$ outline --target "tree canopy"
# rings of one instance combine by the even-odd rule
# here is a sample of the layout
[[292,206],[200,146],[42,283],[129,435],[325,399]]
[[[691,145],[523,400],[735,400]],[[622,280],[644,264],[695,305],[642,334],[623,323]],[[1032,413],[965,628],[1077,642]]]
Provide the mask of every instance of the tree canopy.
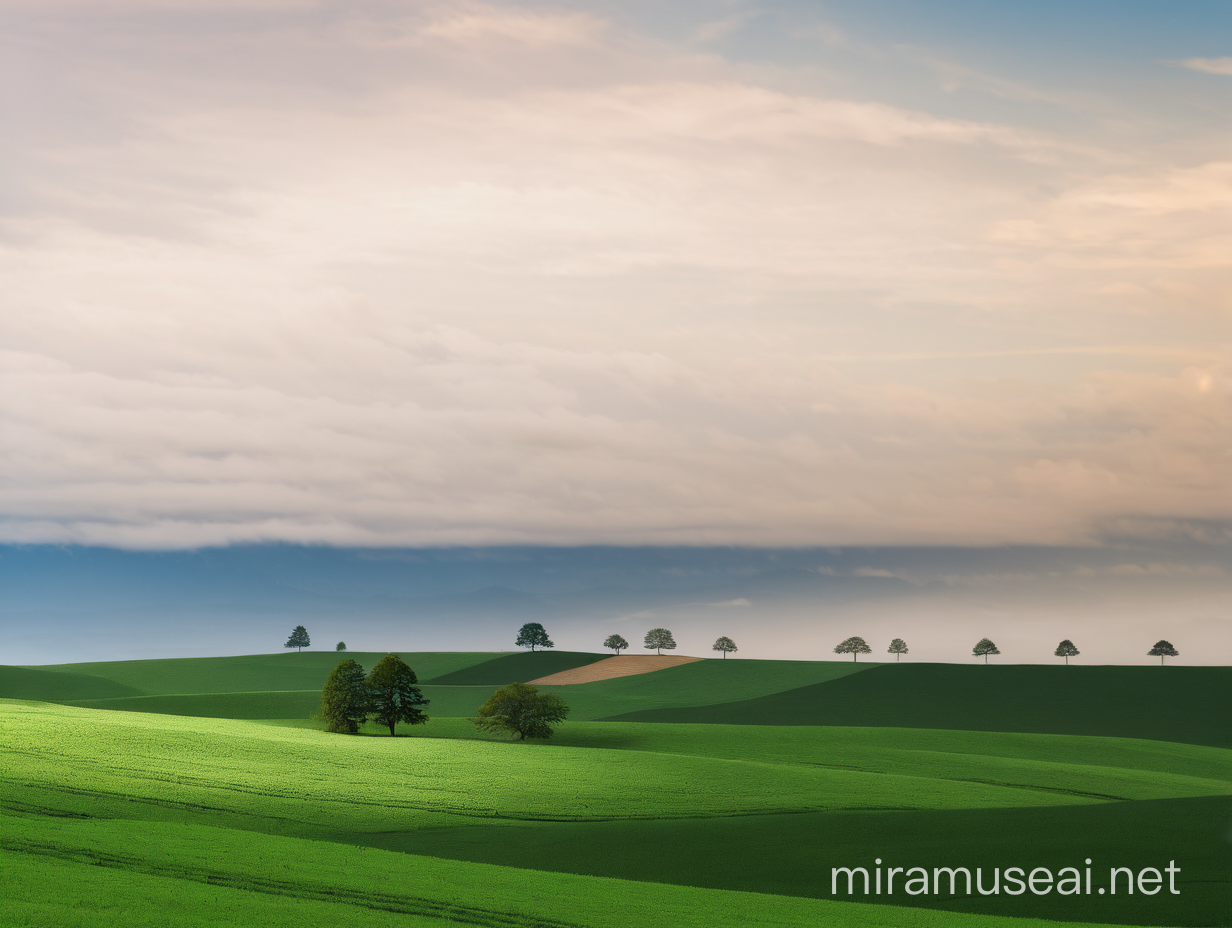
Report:
[[986,664],[989,655],[998,655],[1001,653],[993,642],[987,638],[983,638],[977,643],[973,649],[973,656],[983,656]]
[[671,631],[665,628],[656,628],[647,632],[644,641],[644,647],[647,649],[655,649],[657,653],[661,653],[661,649],[675,649],[677,645],[672,635]]
[[1081,654],[1071,640],[1065,639],[1059,643],[1054,653],[1055,656],[1061,656],[1065,658],[1067,665],[1069,656],[1076,656]]
[[522,683],[512,683],[495,691],[489,699],[478,710],[473,722],[482,731],[516,733],[519,741],[528,738],[549,738],[553,733],[553,725],[566,719],[570,708],[555,693],[542,693],[534,686]]
[[297,625],[294,629],[284,646],[288,648],[294,647],[300,650],[310,645],[310,637],[305,627],[301,625]]
[[894,638],[890,644],[887,652],[896,655],[896,661],[898,661],[901,655],[908,653],[908,648],[904,640],[900,638]]
[[339,641],[336,646],[335,650],[340,652],[342,651],[346,651],[347,649],[346,643],[343,641]]
[[620,651],[629,648],[629,643],[621,635],[613,634],[604,641],[603,646],[605,648],[613,649],[618,656]]
[[356,733],[367,720],[369,705],[369,700],[363,667],[351,658],[338,664],[326,679],[322,692],[321,715],[329,731],[341,733]]
[[1178,656],[1179,652],[1175,649],[1171,643],[1166,640],[1159,640],[1148,653],[1150,656],[1160,656],[1162,666],[1165,656]]
[[430,719],[420,707],[430,704],[417,687],[417,678],[413,670],[395,655],[389,654],[375,666],[366,681],[370,711],[374,720],[388,727],[392,737],[395,732],[395,724],[400,721],[412,724],[424,724]]
[[526,623],[521,628],[514,644],[519,647],[529,647],[533,652],[537,647],[550,648],[554,647],[554,643],[550,640],[547,633],[542,624],[538,623]]
[[727,653],[739,651],[735,643],[731,638],[724,636],[720,636],[716,641],[713,646],[712,650],[721,651],[725,660]]
[[842,654],[851,653],[853,657],[853,661],[857,660],[857,654],[867,654],[872,653],[871,649],[864,639],[858,636],[853,636],[843,641],[833,649],[835,653]]

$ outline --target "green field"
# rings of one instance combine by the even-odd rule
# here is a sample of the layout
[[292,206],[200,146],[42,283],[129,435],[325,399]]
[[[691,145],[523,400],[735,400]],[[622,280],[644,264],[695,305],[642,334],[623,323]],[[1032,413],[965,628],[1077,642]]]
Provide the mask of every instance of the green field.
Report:
[[[432,721],[388,739],[371,727],[358,737],[326,734],[311,719],[324,677],[343,655],[307,653],[0,669],[0,857],[4,858],[6,925],[280,925],[851,926],[1227,925],[1232,895],[1232,757],[1226,718],[1232,684],[1229,668],[988,667],[711,660],[638,676],[555,689],[575,710],[550,742],[516,742],[480,733],[465,719],[500,683],[540,676],[605,656],[589,654],[403,654],[425,684]],[[833,893],[832,867],[874,867],[878,857],[886,867],[1079,868],[1090,857],[1096,886],[1106,884],[1109,867],[1162,868],[1176,860],[1178,893],[1005,895]],[[384,655],[347,653],[368,668]]]

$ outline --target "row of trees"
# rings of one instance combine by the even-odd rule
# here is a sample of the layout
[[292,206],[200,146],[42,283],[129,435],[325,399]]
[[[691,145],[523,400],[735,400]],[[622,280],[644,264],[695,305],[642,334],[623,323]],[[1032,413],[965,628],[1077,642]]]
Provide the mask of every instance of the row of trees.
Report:
[[[528,647],[534,652],[538,647],[551,648],[555,646],[541,623],[526,623],[519,631],[515,644],[520,647]],[[671,631],[665,628],[656,628],[648,631],[644,639],[644,647],[660,654],[663,649],[671,650],[677,647]],[[852,636],[834,647],[834,653],[843,654],[850,653],[856,661],[859,654],[869,654],[873,651],[862,637]],[[285,646],[301,649],[310,645],[310,638],[303,625],[295,627]],[[1151,656],[1159,656],[1163,665],[1166,656],[1179,656],[1179,652],[1166,640],[1159,640],[1147,653]],[[1002,653],[989,638],[983,638],[973,648],[973,656],[987,658]],[[612,634],[603,643],[603,647],[614,650],[617,656],[631,645],[620,634]],[[1053,655],[1068,659],[1081,653],[1069,638],[1058,643]],[[724,658],[730,653],[739,651],[735,643],[730,637],[720,636],[711,649],[722,653]],[[886,652],[895,655],[897,661],[910,651],[902,638],[893,638]],[[336,651],[346,651],[346,643],[339,641],[336,647]]]
[[[862,637],[855,636],[845,640],[834,648],[834,652],[841,654],[851,653],[855,661],[859,654],[870,654],[872,650]],[[1001,653],[993,641],[984,637],[973,648],[973,656],[983,657],[986,663],[990,655],[997,655]],[[1167,640],[1159,640],[1147,654],[1154,656],[1160,656],[1162,665],[1165,656],[1178,656],[1179,652]],[[1081,653],[1070,639],[1065,639],[1060,642],[1054,652],[1055,656],[1064,657],[1067,665],[1069,657],[1076,656]],[[900,638],[894,638],[890,644],[888,652],[896,655],[896,662],[902,654],[908,653],[907,644]]]
[[[533,652],[537,647],[552,648],[554,644],[541,623],[526,623],[519,631],[515,644],[520,647],[529,647]],[[677,647],[672,632],[665,628],[655,628],[647,632],[644,638],[644,648],[654,649],[658,655],[663,650],[671,650]],[[603,643],[603,648],[612,649],[618,657],[620,652],[630,647],[629,642],[620,634],[612,634]],[[730,637],[722,636],[715,641],[712,650],[722,652],[724,659],[728,653],[739,651],[738,647]]]

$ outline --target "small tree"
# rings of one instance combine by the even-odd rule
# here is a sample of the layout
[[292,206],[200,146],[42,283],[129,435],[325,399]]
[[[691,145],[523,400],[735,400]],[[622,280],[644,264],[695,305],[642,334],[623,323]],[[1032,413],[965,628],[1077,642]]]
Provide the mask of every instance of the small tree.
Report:
[[896,655],[896,662],[900,659],[901,655],[908,653],[908,648],[903,639],[899,638],[894,638],[890,644],[887,652]]
[[713,646],[713,650],[722,652],[724,660],[728,652],[738,652],[737,646],[731,638],[723,636],[716,640]]
[[328,731],[340,733],[356,733],[367,720],[369,708],[369,701],[363,668],[355,660],[347,659],[338,664],[326,679],[322,692],[321,715],[327,726]]
[[1053,655],[1064,657],[1067,665],[1069,656],[1076,656],[1081,654],[1071,640],[1067,639],[1060,642]]
[[300,650],[310,645],[310,637],[304,626],[298,625],[294,629],[284,646],[288,648],[294,647]]
[[395,724],[400,721],[412,724],[424,724],[430,719],[419,707],[429,704],[416,685],[417,678],[413,670],[395,655],[389,654],[375,666],[366,681],[370,704],[370,710],[374,720],[388,727],[391,738],[395,733]]
[[554,693],[540,693],[535,686],[521,683],[513,683],[495,691],[485,704],[477,710],[477,717],[471,720],[481,730],[495,732],[507,732],[518,735],[518,740],[529,738],[549,738],[553,733],[553,725],[566,719],[570,708]]
[[670,630],[663,628],[656,628],[649,631],[646,635],[644,641],[644,647],[647,649],[655,649],[657,654],[661,654],[661,649],[675,649],[677,646]]
[[546,631],[540,623],[526,623],[520,630],[515,643],[517,647],[529,647],[533,653],[536,647],[550,648],[554,647],[554,643],[550,640]]
[[346,651],[347,649],[346,643],[342,641],[339,641],[334,649],[339,652]]
[[603,642],[603,647],[615,650],[617,656],[619,656],[620,651],[629,648],[629,643],[623,637],[617,634],[612,634]]
[[985,638],[980,640],[973,649],[973,656],[983,656],[986,664],[989,655],[998,655],[1001,653],[990,639]]
[[1159,640],[1148,653],[1150,656],[1160,656],[1161,662],[1163,666],[1165,656],[1178,656],[1179,652],[1175,649],[1171,643],[1165,640]]
[[854,636],[845,640],[834,648],[834,653],[842,654],[851,653],[855,662],[858,658],[857,655],[862,653],[867,654],[872,653],[871,649],[862,637]]

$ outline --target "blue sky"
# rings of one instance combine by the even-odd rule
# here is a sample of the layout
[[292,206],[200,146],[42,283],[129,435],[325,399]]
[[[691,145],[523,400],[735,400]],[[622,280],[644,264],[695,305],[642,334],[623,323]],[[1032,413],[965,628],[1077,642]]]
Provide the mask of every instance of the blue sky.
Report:
[[1232,49],[1226,4],[767,3],[583,4],[319,2],[315,0],[1,0],[6,124],[0,197],[0,275],[4,281],[0,542],[155,550],[280,543],[373,548],[608,545],[654,547],[1135,550],[1204,545],[1223,553],[1232,539],[1230,324],[1232,317]]

